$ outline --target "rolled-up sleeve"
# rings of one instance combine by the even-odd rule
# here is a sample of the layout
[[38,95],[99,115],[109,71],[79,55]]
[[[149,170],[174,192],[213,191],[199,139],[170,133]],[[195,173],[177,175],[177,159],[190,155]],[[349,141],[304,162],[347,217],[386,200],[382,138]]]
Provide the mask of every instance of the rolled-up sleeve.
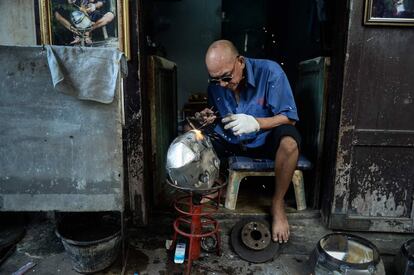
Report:
[[298,121],[299,119],[296,106],[290,85],[286,75],[282,72],[269,78],[269,81],[267,93],[267,103],[270,107],[274,115],[284,115],[292,120]]

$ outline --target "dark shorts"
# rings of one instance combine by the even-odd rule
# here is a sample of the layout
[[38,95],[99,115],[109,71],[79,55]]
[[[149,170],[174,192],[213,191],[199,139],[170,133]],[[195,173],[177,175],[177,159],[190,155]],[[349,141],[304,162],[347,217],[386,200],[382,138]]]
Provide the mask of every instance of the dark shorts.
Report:
[[277,151],[281,140],[283,137],[288,136],[292,137],[296,142],[300,150],[301,140],[300,135],[295,126],[286,124],[277,127],[273,128],[266,138],[265,143],[261,146],[253,148],[246,147],[244,144],[236,144],[230,143],[224,139],[217,135],[218,137],[211,140],[214,148],[219,158],[222,159],[228,158],[230,156],[244,156],[254,158],[269,159],[274,160]]

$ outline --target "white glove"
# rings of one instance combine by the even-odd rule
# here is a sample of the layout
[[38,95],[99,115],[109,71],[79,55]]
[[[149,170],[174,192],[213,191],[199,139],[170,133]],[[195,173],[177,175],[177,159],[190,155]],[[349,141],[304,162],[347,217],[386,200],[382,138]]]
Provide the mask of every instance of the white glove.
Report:
[[225,123],[224,129],[230,129],[233,131],[234,135],[237,135],[246,134],[259,131],[260,129],[259,123],[257,121],[253,116],[244,114],[235,114],[233,115],[229,115],[222,119],[222,122]]

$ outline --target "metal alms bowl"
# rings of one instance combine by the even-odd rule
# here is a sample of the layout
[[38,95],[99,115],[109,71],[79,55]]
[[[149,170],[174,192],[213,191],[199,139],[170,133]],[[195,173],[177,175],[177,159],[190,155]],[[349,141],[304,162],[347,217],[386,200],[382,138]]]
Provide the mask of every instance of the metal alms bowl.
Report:
[[358,236],[347,233],[336,232],[327,235],[320,239],[310,257],[309,261],[312,273],[316,275],[333,274],[338,274],[361,275],[365,274],[370,275],[385,275],[384,265],[379,253],[378,248],[368,240]]
[[73,11],[71,14],[71,20],[74,25],[80,30],[86,30],[92,27],[92,22],[87,15],[80,11]]
[[201,131],[197,130],[192,130],[182,135],[177,137],[171,144],[167,153],[166,169],[170,180],[173,186],[183,189],[193,191],[205,191],[211,189],[215,181],[219,176],[219,170],[220,162],[214,150],[211,142],[208,136],[202,135]]

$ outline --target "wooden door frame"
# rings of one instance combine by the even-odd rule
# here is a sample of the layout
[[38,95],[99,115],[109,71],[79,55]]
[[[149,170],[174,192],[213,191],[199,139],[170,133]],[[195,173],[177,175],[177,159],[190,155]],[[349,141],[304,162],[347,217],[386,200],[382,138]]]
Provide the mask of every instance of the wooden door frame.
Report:
[[146,95],[146,55],[145,16],[144,9],[147,0],[142,0],[134,1],[126,0],[130,2],[130,28],[131,58],[128,64],[128,77],[125,82],[125,120],[124,143],[127,150],[124,160],[127,165],[126,182],[128,183],[125,191],[127,194],[128,199],[127,203],[130,217],[134,225],[146,225],[148,222],[148,210],[151,203],[149,193],[150,191],[146,183],[150,179],[148,166],[150,153],[149,149],[150,139],[149,131],[145,131],[149,126],[149,120],[148,101]]
[[348,31],[349,13],[349,0],[336,2],[332,18],[335,18],[332,33],[336,38],[332,45],[331,63],[328,82],[328,100],[326,113],[325,130],[323,152],[320,198],[321,206],[320,204],[322,219],[324,224],[328,225],[331,212],[334,190],[334,185],[337,160],[336,161],[337,150],[337,146],[339,138],[339,124],[340,120],[344,70],[346,54],[346,47]]

